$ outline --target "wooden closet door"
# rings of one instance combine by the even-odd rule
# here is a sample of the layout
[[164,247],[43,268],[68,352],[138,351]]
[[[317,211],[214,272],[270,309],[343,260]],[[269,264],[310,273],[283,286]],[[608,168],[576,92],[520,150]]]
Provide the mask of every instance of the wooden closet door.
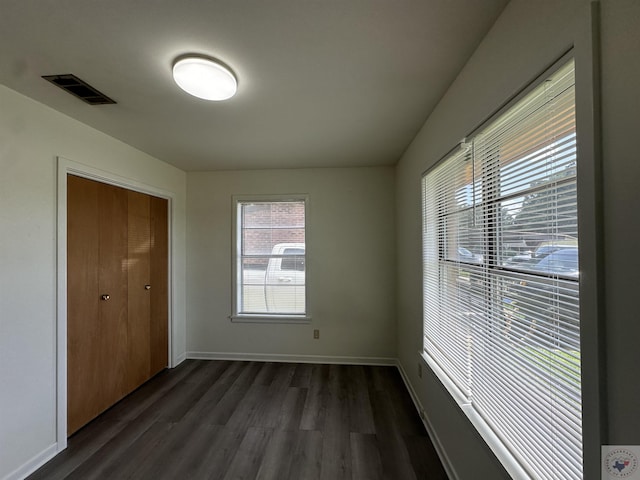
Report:
[[168,270],[169,248],[168,236],[169,232],[168,217],[168,200],[156,197],[151,197],[150,202],[151,230],[151,268],[150,272],[151,276],[150,355],[150,376],[154,375],[168,366]]
[[128,330],[130,346],[128,354],[127,385],[130,392],[150,378],[150,310],[151,284],[150,265],[151,239],[150,216],[150,196],[138,192],[128,191],[128,256],[127,260],[128,268]]
[[67,333],[68,435],[73,433],[168,365],[168,201],[159,198],[75,176],[69,174],[67,184],[67,249],[68,253],[67,276]]
[[[97,349],[102,354],[103,370],[101,394],[102,398],[100,413],[122,398],[128,391],[123,374],[128,368],[126,353],[131,346],[128,331],[128,281],[126,260],[128,231],[127,218],[128,208],[126,190],[110,185],[99,183],[100,236],[99,241],[100,256],[99,283],[101,339],[98,343]],[[109,299],[105,300],[103,295],[108,295]]]
[[70,175],[67,184],[67,338],[68,434],[72,433],[121,398],[125,389],[121,373],[126,367],[126,359],[123,354],[127,348],[127,274],[122,259],[126,257],[127,220],[127,199],[122,189]]

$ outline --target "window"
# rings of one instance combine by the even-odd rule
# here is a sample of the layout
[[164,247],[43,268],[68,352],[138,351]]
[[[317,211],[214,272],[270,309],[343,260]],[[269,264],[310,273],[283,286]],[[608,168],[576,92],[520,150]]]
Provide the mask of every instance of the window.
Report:
[[562,66],[475,133],[423,177],[423,267],[424,357],[514,478],[582,479],[582,441],[578,238],[576,180],[577,165],[573,61]]
[[307,318],[305,225],[306,225],[306,199],[298,197],[292,198],[287,197],[251,198],[238,197],[234,199],[236,228],[235,233],[235,266],[234,319],[280,320],[285,319],[294,321]]

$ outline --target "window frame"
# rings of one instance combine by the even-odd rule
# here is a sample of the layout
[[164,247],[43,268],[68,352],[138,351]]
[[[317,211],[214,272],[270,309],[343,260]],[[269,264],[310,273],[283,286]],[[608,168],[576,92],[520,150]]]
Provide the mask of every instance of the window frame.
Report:
[[[231,307],[232,312],[229,318],[232,322],[241,323],[309,323],[311,320],[309,294],[309,280],[307,259],[308,251],[309,199],[307,194],[265,194],[261,195],[232,195],[232,303]],[[239,279],[241,272],[240,263],[242,259],[241,249],[242,227],[240,216],[240,206],[245,203],[255,203],[304,202],[305,224],[304,228],[305,234],[305,282],[304,286],[305,296],[305,312],[300,314],[275,313],[271,314],[266,312],[256,313],[244,313],[239,311],[240,294]]]
[[[603,441],[605,428],[602,416],[602,399],[593,389],[599,390],[595,384],[600,383],[602,366],[601,345],[595,334],[602,332],[603,328],[596,309],[589,309],[584,306],[601,305],[601,290],[596,288],[597,280],[601,275],[602,266],[600,236],[598,222],[601,214],[596,202],[601,194],[597,128],[598,124],[597,111],[580,108],[580,102],[591,96],[591,102],[597,95],[597,86],[586,80],[584,87],[579,85],[587,67],[596,68],[596,58],[589,59],[594,63],[585,62],[581,65],[576,59],[577,54],[571,49],[535,79],[525,88],[468,134],[468,138],[472,137],[518,102],[569,61],[574,60],[575,76],[575,100],[577,137],[576,146],[578,153],[577,195],[578,209],[578,235],[580,239],[580,340],[582,356],[581,361],[582,416],[583,428],[582,439],[584,478],[592,478],[589,466],[596,462],[589,459]],[[438,363],[426,355],[424,342],[419,355],[431,369],[509,473],[515,478],[531,478],[485,421],[466,399],[465,392],[456,385]],[[460,147],[456,146],[424,173],[423,178],[443,161],[454,155]],[[424,203],[424,193],[421,189],[421,198]]]

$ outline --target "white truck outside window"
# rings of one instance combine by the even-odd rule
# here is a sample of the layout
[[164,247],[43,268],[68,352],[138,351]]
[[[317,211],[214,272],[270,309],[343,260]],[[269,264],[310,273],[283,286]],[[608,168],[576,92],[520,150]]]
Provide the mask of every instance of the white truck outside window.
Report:
[[282,319],[292,321],[308,319],[306,285],[306,248],[305,239],[306,217],[306,197],[268,198],[254,198],[234,197],[235,216],[234,263],[234,309],[232,320],[267,320],[277,321]]

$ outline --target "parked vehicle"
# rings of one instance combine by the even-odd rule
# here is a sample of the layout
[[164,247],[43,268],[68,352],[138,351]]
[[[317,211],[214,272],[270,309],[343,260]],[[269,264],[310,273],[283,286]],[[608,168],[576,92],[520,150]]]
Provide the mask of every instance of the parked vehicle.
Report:
[[579,273],[578,264],[578,248],[570,247],[557,247],[554,251],[545,255],[539,260],[532,264],[526,265],[525,269],[542,273],[553,274],[557,274],[577,279]]
[[533,252],[532,257],[539,260],[554,252],[563,248],[570,248],[562,246],[551,244],[546,244],[540,246]]
[[504,256],[505,260],[503,261],[503,265],[508,266],[518,266],[524,264],[528,264],[535,263],[535,259],[534,254],[535,253],[530,250],[518,253],[508,256]]
[[534,250],[524,252],[507,257],[503,264],[506,266],[512,266],[519,267],[523,265],[536,265],[541,260],[553,253],[561,250],[570,249],[576,249],[576,245],[562,245],[551,243],[543,243]]
[[[505,288],[503,300],[510,333],[523,339],[527,338],[536,343],[550,346],[558,336],[559,323],[579,323],[578,306],[579,301],[577,280],[579,276],[578,248],[560,248],[534,263],[518,265],[524,273],[516,276],[516,280]],[[529,275],[525,272],[536,273],[541,275]]]
[[457,251],[458,253],[458,260],[462,262],[480,264],[483,262],[483,255],[479,254],[475,254],[468,249],[464,247],[458,247]]
[[281,243],[274,246],[266,264],[262,263],[244,263],[242,270],[242,287],[239,293],[239,304],[241,313],[265,313],[300,314],[305,312],[305,243]]

